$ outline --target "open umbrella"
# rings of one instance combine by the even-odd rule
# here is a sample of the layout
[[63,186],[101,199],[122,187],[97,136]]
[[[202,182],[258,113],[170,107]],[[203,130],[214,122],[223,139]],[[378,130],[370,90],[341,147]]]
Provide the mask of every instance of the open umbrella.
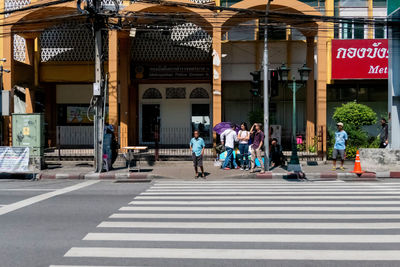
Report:
[[[231,129],[231,122],[222,122],[217,124],[216,124],[213,129],[213,131],[214,131],[218,134],[222,134],[225,130],[230,129]],[[235,124],[235,130],[238,134],[239,128],[239,126]]]

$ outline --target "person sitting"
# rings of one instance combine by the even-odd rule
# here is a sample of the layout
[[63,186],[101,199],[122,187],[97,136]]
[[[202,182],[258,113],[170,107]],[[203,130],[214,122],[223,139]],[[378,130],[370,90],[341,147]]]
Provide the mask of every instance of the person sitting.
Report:
[[274,163],[272,167],[274,167],[274,168],[279,166],[284,165],[284,156],[283,154],[281,145],[279,144],[277,139],[275,138],[273,138],[271,143],[270,154],[270,163]]

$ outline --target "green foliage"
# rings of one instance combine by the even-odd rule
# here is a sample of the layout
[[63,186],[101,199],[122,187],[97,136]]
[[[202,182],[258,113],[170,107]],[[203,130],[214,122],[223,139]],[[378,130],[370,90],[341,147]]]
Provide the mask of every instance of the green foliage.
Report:
[[316,135],[313,139],[313,144],[311,145],[309,145],[308,150],[310,153],[316,153],[317,151],[318,142],[318,138]]
[[301,144],[297,144],[297,149],[299,152],[303,152],[306,151],[306,143],[304,142]]
[[[344,123],[344,130],[347,132],[349,139],[346,143],[346,157],[349,159],[354,159],[359,148],[375,148],[379,147],[379,138],[369,136],[367,132],[361,128],[364,126],[375,124],[377,120],[377,115],[372,109],[367,106],[353,102],[349,102],[337,108],[334,113],[333,118],[336,122],[340,122]],[[330,130],[328,134],[328,139],[329,147],[328,151],[330,157],[331,156],[335,142],[335,130]]]
[[333,118],[336,122],[341,122],[346,125],[350,125],[357,129],[361,129],[362,126],[371,125],[375,124],[377,120],[377,114],[369,107],[365,105],[354,102],[351,102],[344,104],[340,107],[336,108],[334,113]]
[[263,109],[257,109],[253,111],[250,111],[248,115],[249,116],[249,120],[251,126],[252,125],[255,123],[263,123],[264,119]]

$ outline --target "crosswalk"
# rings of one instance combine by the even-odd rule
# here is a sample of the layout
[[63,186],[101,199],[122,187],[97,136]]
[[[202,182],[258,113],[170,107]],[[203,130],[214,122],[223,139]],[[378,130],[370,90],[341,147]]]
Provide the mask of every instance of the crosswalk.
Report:
[[157,181],[147,190],[122,207],[85,236],[81,242],[67,251],[62,261],[50,267],[150,266],[352,266],[355,262],[362,266],[400,266],[400,183],[380,183],[308,182],[297,183],[285,182],[235,180],[237,181]]

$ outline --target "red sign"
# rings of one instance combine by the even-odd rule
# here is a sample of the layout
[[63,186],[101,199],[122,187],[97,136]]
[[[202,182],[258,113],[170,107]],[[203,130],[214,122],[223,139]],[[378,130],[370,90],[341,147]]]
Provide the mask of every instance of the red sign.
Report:
[[388,79],[388,39],[361,39],[359,40],[332,40],[332,79]]

